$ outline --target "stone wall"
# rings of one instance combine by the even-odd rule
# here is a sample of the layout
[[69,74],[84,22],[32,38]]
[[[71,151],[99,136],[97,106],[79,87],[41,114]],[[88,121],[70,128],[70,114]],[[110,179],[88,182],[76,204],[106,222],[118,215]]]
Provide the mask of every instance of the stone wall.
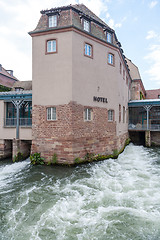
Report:
[[56,106],[57,116],[57,121],[47,121],[47,108],[52,106],[33,106],[33,123],[32,128],[33,130],[32,153],[40,152],[42,157],[44,157],[46,161],[50,161],[55,153],[58,158],[58,163],[67,163],[72,164],[74,163],[74,159],[78,157],[82,158],[88,153],[103,154],[108,155],[112,153],[115,149],[120,150],[123,146],[125,141],[128,136],[128,132],[122,136],[118,137],[116,135],[116,121],[108,122],[108,113],[107,109],[103,108],[93,107],[88,107],[92,109],[92,121],[84,121],[84,110],[88,106],[79,105],[74,102],[70,102],[69,104]]
[[160,146],[160,132],[151,132],[151,145],[153,145]]
[[13,139],[13,144],[12,153],[12,157],[13,161],[14,159],[17,155],[17,154],[20,153],[22,154],[22,158],[25,159],[30,155],[31,149],[31,141],[27,140],[21,140]]

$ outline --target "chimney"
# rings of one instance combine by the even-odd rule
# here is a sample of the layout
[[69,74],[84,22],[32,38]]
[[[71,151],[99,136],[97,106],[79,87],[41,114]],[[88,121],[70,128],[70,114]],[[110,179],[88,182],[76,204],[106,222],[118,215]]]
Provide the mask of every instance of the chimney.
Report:
[[13,78],[13,70],[7,70],[7,71]]
[[2,72],[2,64],[0,64],[0,72]]

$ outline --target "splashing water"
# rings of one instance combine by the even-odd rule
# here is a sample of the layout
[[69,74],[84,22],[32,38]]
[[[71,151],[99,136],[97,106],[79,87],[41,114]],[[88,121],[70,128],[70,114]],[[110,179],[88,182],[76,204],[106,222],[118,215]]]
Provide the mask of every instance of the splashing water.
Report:
[[160,239],[160,149],[148,149],[141,146],[135,146],[130,144],[120,156],[117,160],[110,159],[102,162],[80,166],[72,168],[58,167],[30,166],[29,160],[18,163],[11,163],[4,161],[0,161],[0,189],[1,193],[0,198],[0,240],[100,240],[156,240]]

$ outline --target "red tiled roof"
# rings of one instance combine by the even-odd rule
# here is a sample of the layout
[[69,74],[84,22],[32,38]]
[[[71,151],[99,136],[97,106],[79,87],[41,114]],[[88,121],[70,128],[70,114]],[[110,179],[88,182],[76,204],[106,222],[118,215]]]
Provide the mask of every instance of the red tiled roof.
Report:
[[160,96],[160,89],[155,89],[153,90],[146,90],[146,99],[156,99],[160,98],[160,97],[157,96]]

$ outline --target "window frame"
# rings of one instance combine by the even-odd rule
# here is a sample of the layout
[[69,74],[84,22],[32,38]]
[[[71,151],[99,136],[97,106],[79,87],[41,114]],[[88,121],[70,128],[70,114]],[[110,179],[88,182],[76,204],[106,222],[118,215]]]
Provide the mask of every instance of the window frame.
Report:
[[120,61],[120,74],[122,74],[122,63]]
[[107,31],[106,32],[106,37],[107,43],[111,43],[112,45],[113,41],[113,38],[112,33],[111,33]]
[[119,123],[121,123],[121,104],[119,104]]
[[125,119],[126,111],[125,106],[123,106],[123,123],[125,123]]
[[[50,28],[54,28],[58,26],[58,16],[56,15],[49,15],[48,18],[48,27]],[[50,18],[55,18],[53,21],[52,19],[52,23],[56,23],[57,24],[50,25]],[[54,20],[56,19],[56,21]]]
[[[83,30],[86,32],[90,33],[91,31],[91,22],[88,20],[83,18]],[[88,27],[86,29],[86,24],[84,23],[88,23]]]
[[114,110],[113,109],[109,109],[108,112],[108,122],[113,122],[114,120]]
[[[109,52],[107,56],[107,61],[109,65],[114,66],[115,66],[115,55],[113,53]],[[112,56],[112,58],[108,57],[111,56]],[[111,58],[112,60],[110,63]]]
[[[46,42],[46,54],[54,54],[58,52],[58,44],[57,39],[47,39]],[[55,51],[53,51],[49,52],[48,49],[48,42],[52,42],[55,41],[56,43],[56,47]]]
[[[91,43],[85,42],[84,45],[84,56],[88,57],[93,59],[93,45],[89,44]],[[91,52],[90,50],[91,54],[92,55],[88,55],[86,52],[86,45],[90,47],[91,47]]]
[[[57,108],[55,107],[47,107],[46,110],[47,121],[56,121],[57,119]],[[49,116],[49,112],[47,111],[51,110],[50,114],[50,118],[47,116]],[[54,119],[54,115],[55,113],[55,118]],[[55,112],[54,111],[55,109]]]
[[123,71],[123,78],[125,81],[125,74],[126,76],[125,70],[124,68]]
[[126,83],[128,87],[128,85],[129,79],[126,73]]
[[86,107],[84,110],[84,120],[85,122],[89,122],[92,121],[92,108]]

